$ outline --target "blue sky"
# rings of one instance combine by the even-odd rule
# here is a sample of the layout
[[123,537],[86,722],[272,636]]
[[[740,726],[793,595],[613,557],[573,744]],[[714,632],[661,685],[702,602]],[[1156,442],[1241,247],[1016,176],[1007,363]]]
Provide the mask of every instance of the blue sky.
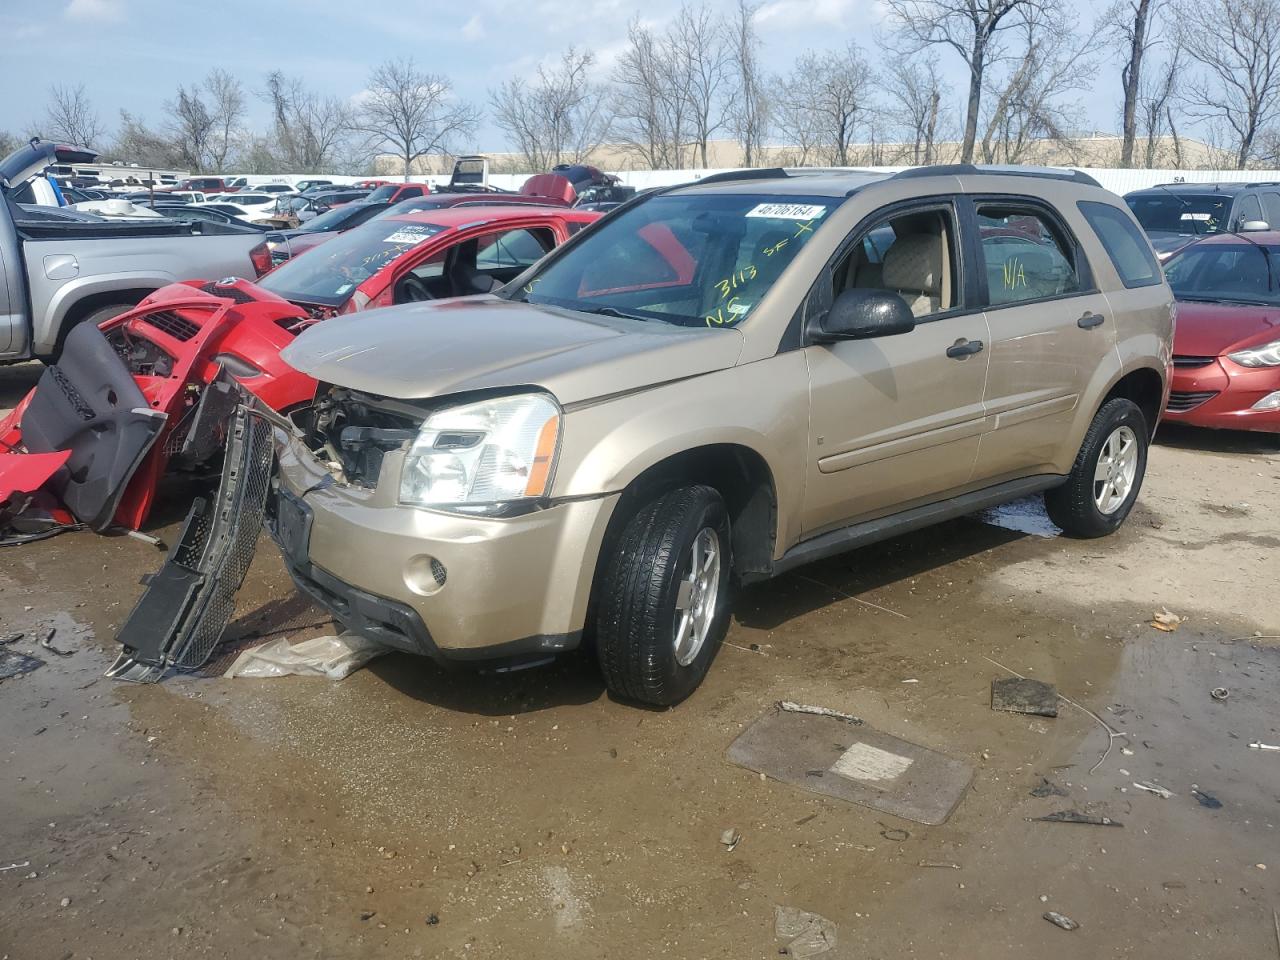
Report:
[[[364,4],[347,0],[220,0],[197,3],[186,0],[0,0],[0,33],[6,50],[0,61],[0,85],[10,94],[0,101],[0,128],[22,133],[43,115],[45,94],[51,83],[84,83],[104,120],[113,130],[121,107],[154,121],[178,84],[196,81],[214,67],[225,68],[255,90],[269,70],[279,68],[327,94],[349,97],[360,93],[371,67],[387,58],[413,56],[424,68],[450,76],[459,97],[484,105],[488,90],[512,74],[528,73],[572,43],[596,52],[602,75],[624,45],[627,21],[638,13],[656,26],[674,14],[680,0],[648,0],[643,4],[618,0],[369,0]],[[757,17],[766,69],[783,73],[802,52],[837,47],[854,38],[874,60],[883,9],[877,0],[767,0]],[[1096,96],[1088,98],[1090,126],[1114,131],[1119,93],[1116,65],[1103,61],[1097,75]],[[958,111],[963,77],[956,56],[939,53],[954,87],[951,105]],[[492,150],[502,147],[502,135],[486,122],[478,131],[476,147]],[[265,106],[254,99],[250,119],[265,122]],[[709,7],[730,9],[732,0],[704,0]]]

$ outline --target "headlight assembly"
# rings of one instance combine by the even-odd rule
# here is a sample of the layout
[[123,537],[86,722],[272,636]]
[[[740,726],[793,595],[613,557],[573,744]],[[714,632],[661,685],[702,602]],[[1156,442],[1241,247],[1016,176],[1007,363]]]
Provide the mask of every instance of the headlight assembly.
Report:
[[1250,367],[1280,366],[1280,339],[1258,347],[1248,349],[1228,354],[1228,358],[1241,366]]
[[399,499],[402,504],[468,512],[478,512],[544,496],[549,492],[558,448],[561,414],[558,404],[548,394],[534,393],[496,398],[440,410],[426,419],[403,463]]

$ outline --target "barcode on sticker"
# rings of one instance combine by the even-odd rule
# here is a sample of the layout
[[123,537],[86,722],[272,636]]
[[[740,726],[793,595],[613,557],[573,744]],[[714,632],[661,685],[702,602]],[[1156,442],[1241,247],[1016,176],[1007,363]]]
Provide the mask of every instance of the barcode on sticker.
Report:
[[826,211],[826,206],[809,204],[763,203],[758,205],[746,214],[747,217],[758,217],[778,219],[790,219],[804,221],[812,220],[822,216]]

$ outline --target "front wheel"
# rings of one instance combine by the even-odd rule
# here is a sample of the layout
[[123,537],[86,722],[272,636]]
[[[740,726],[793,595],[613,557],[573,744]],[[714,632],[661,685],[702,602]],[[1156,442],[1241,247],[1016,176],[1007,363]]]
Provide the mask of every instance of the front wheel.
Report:
[[1136,500],[1144,477],[1147,462],[1149,429],[1141,409],[1129,399],[1116,398],[1105,403],[1095,416],[1065,484],[1047,491],[1044,496],[1047,513],[1052,521],[1069,535],[1084,538],[1095,538],[1113,533],[1125,521]]
[[600,591],[597,621],[597,653],[608,689],[621,697],[659,706],[674,705],[689,696],[705,676],[728,628],[731,556],[729,517],[719,492],[707,486],[693,485],[674,489],[641,506],[626,524],[606,562]]

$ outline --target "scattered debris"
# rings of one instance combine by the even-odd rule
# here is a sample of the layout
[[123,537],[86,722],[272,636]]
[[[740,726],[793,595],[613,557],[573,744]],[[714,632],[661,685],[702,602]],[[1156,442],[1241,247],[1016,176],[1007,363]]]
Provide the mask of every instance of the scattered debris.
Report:
[[922,868],[941,868],[959,870],[961,869],[960,865],[956,863],[947,861],[937,861],[921,860],[918,865]]
[[11,632],[0,636],[0,645],[4,645],[12,643],[22,639],[24,637],[24,633],[20,632]]
[[1154,613],[1151,620],[1149,621],[1149,625],[1164,632],[1174,632],[1181,623],[1185,622],[1187,618],[1173,613],[1166,608],[1162,608],[1162,610]]
[[1194,798],[1198,801],[1200,805],[1209,809],[1218,809],[1223,806],[1222,802],[1214,796],[1193,786],[1191,791]]
[[426,924],[429,926],[433,926],[438,925],[440,921],[438,915],[434,913],[428,915],[426,919]]
[[835,948],[837,940],[837,928],[833,922],[817,914],[791,907],[775,906],[775,936],[780,940],[786,941],[785,952],[793,958],[805,958],[821,955]]
[[50,627],[45,634],[39,641],[39,646],[59,657],[63,658],[72,656],[75,652],[74,650],[63,650],[53,647],[52,640],[56,633],[56,628]]
[[359,915],[362,922],[370,920],[377,915],[376,911],[371,910],[361,911]]
[[280,638],[241,653],[226,672],[225,677],[269,678],[290,675],[324,676],[332,680],[341,680],[379,655],[389,652],[390,648],[378,642],[348,631],[338,636],[323,636],[290,644],[287,638]]
[[1042,681],[1023,678],[1004,678],[993,681],[991,685],[991,706],[993,710],[1011,712],[1048,717],[1057,717],[1058,713],[1057,703],[1058,695],[1054,686]]
[[720,843],[726,847],[726,852],[732,852],[741,841],[742,838],[739,832],[733,828],[728,828],[722,832],[720,839]]
[[795,821],[795,826],[801,826],[811,821],[817,817],[819,813],[815,812],[799,819]]
[[1264,751],[1280,751],[1280,746],[1267,744],[1257,741],[1249,742],[1249,748]]
[[1168,799],[1174,796],[1172,792],[1165,788],[1155,784],[1145,781],[1134,781],[1133,786],[1139,789],[1156,795],[1164,799]]
[[1076,811],[1058,811],[1041,817],[1027,818],[1030,822],[1065,823],[1099,826],[1116,827],[1123,827],[1122,823],[1105,816],[1097,816],[1080,813]]
[[11,863],[9,866],[0,867],[0,872],[5,872],[11,870],[30,866],[30,861],[29,860],[18,863],[18,862]]
[[1073,931],[1079,928],[1080,924],[1072,919],[1060,913],[1053,911],[1049,911],[1042,915],[1045,919],[1064,930]]
[[71,899],[68,897],[63,897],[60,902],[60,906],[63,908],[68,908],[71,904]]
[[919,680],[915,678],[904,679],[899,683],[906,684],[918,684]]
[[1227,700],[1230,694],[1228,689],[1224,687],[1215,687],[1210,694],[1211,698],[1219,702]]
[[38,658],[8,651],[0,650],[0,681],[29,673],[44,665],[45,661]]
[[1069,791],[1046,778],[1042,777],[1040,784],[1033,788],[1030,792],[1031,797],[1042,798],[1053,796],[1065,797],[1069,795]]
[[880,835],[887,840],[894,842],[904,842],[910,838],[910,834],[907,830],[899,828],[885,828],[880,831]]
[[788,701],[778,701],[777,706],[779,710],[786,712],[828,717],[844,721],[852,725],[863,725],[863,720],[855,716],[824,707],[797,703]]

